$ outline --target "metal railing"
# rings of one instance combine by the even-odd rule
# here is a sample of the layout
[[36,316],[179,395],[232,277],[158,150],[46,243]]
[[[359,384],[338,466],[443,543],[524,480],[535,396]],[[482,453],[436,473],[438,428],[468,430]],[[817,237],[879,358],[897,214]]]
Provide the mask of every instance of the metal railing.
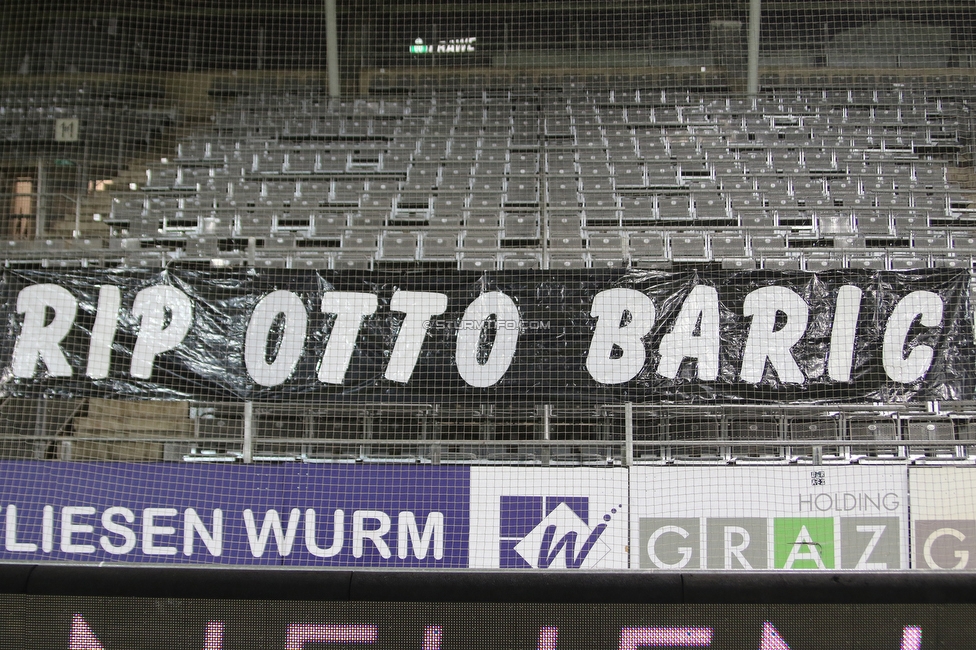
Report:
[[463,407],[434,404],[326,406],[249,403],[125,402],[117,400],[33,400],[8,398],[0,404],[0,459],[67,461],[106,461],[376,463],[618,467],[634,465],[757,464],[976,463],[976,407],[969,403],[858,406],[762,405],[649,405],[625,404],[582,407],[553,404],[507,407],[486,404]]

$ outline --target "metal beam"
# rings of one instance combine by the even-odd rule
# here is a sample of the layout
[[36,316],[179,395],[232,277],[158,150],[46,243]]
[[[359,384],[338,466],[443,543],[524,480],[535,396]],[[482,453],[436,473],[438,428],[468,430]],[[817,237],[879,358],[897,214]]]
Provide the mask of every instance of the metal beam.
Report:
[[749,7],[748,41],[747,76],[747,94],[753,97],[757,95],[759,86],[759,56],[761,17],[761,0],[750,0]]
[[340,89],[337,32],[336,0],[325,0],[326,18],[326,39],[327,67],[329,94],[330,98],[338,99],[340,95]]

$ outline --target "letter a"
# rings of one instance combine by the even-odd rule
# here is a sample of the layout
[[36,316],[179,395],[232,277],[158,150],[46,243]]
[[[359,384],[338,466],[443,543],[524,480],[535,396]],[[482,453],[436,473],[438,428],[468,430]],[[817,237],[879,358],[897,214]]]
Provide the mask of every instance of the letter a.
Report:
[[[814,562],[817,568],[822,570],[826,568],[819,551],[818,546],[812,539],[810,534],[805,526],[801,526],[800,530],[784,565],[783,569],[792,569],[796,561],[803,560],[809,560]],[[808,550],[801,553],[800,549],[805,546]]]

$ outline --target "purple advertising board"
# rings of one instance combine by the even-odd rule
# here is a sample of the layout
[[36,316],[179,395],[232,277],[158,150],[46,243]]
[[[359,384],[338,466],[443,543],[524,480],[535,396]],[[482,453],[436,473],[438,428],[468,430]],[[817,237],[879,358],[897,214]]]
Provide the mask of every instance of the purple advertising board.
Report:
[[58,561],[345,567],[350,568],[461,568],[468,567],[469,507],[469,472],[466,468],[342,465],[203,465],[99,463],[48,463],[0,461],[0,502],[4,519],[4,539],[0,561]]

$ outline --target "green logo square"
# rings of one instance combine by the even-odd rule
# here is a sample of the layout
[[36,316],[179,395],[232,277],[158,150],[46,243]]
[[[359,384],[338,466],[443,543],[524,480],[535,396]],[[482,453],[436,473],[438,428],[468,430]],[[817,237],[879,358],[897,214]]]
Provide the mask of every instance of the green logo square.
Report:
[[774,568],[795,569],[835,569],[834,536],[834,518],[774,518]]

